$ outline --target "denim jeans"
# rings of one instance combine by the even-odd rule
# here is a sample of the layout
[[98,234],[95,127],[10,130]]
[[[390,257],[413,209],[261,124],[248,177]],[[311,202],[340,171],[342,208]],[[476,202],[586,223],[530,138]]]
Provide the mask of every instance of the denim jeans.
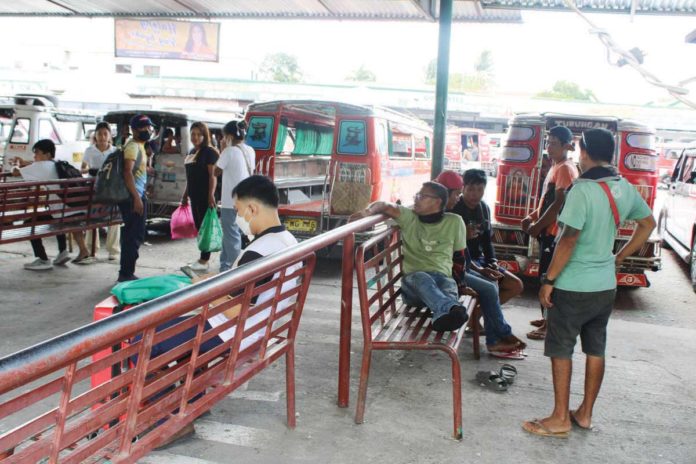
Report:
[[231,208],[221,208],[221,224],[223,232],[223,244],[220,259],[220,273],[230,269],[238,257],[241,251],[241,232],[236,223],[236,210]]
[[139,256],[138,250],[140,246],[145,240],[147,212],[147,201],[144,194],[142,198],[143,206],[143,215],[138,215],[133,212],[133,200],[128,200],[118,204],[121,214],[123,222],[120,241],[121,250],[119,278],[132,278],[135,272],[136,262]]
[[437,272],[430,272],[418,271],[403,276],[401,283],[401,287],[404,303],[413,306],[427,306],[432,312],[432,317],[433,321],[448,313],[452,307],[459,304],[458,299],[458,287],[454,279]]
[[506,322],[502,313],[499,297],[499,292],[497,284],[487,279],[474,271],[467,270],[464,280],[467,286],[471,288],[477,292],[479,296],[479,302],[484,321],[484,325],[486,334],[486,345],[493,345],[502,338],[512,334],[511,328]]

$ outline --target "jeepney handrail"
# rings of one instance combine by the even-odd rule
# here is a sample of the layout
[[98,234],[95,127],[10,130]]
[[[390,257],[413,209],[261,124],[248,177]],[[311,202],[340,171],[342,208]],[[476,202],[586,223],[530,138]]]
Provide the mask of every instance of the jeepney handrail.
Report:
[[149,326],[176,316],[183,307],[193,307],[202,306],[210,301],[210,295],[218,295],[254,282],[258,276],[279,268],[316,251],[339,242],[352,235],[369,229],[387,218],[382,215],[375,215],[346,224],[307,240],[280,252],[257,260],[248,264],[140,305],[135,308],[89,324],[22,350],[0,358],[0,395],[68,366],[76,360],[92,354],[98,346],[116,343],[143,327]]

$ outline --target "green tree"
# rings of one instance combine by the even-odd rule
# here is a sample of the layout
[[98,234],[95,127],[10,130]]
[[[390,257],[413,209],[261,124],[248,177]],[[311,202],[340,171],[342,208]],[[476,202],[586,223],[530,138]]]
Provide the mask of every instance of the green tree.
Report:
[[598,100],[592,91],[588,89],[581,89],[578,84],[570,81],[560,80],[555,83],[550,91],[539,92],[536,96],[540,98],[547,98],[563,100],[596,101]]
[[[492,53],[490,50],[484,50],[477,58],[474,64],[474,71],[469,73],[450,73],[448,87],[450,91],[461,92],[483,92],[488,90],[494,85],[494,79]],[[437,59],[432,59],[428,64],[425,70],[425,82],[431,85],[435,84],[437,71]]]
[[365,82],[376,82],[376,77],[375,73],[368,69],[362,64],[358,69],[354,70],[346,79],[350,81]]
[[260,72],[264,78],[279,82],[293,83],[300,82],[302,78],[302,73],[296,57],[282,52],[267,55],[261,65]]
[[477,73],[492,75],[493,73],[493,67],[492,52],[489,50],[483,50],[477,59],[474,68]]
[[425,82],[428,84],[434,84],[436,80],[437,72],[437,59],[433,58],[435,59],[431,59],[425,69]]

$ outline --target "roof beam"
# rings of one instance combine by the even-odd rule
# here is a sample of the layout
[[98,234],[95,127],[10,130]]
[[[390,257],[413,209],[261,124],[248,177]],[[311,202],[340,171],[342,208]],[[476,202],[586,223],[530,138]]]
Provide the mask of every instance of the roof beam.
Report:
[[[420,12],[424,14],[425,18],[430,21],[435,21],[434,8],[434,0],[411,0],[412,4],[414,4]],[[424,5],[425,2],[428,6]]]
[[317,0],[320,5],[332,16],[336,16],[336,13],[326,4],[325,0]]
[[79,12],[66,6],[62,4],[57,1],[53,0],[47,0],[48,2],[66,10],[74,14],[80,14]]
[[183,7],[187,9],[196,15],[200,15],[200,11],[198,11],[189,5],[184,2],[180,0],[174,0],[175,2],[176,3]]

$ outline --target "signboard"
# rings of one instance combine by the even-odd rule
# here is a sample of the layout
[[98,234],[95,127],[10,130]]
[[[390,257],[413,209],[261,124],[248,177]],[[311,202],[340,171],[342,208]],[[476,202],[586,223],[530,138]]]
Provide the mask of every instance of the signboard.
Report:
[[115,19],[115,57],[163,59],[173,59],[217,62],[219,58],[219,23],[157,20]]
[[575,118],[549,117],[547,120],[547,130],[558,125],[564,126],[571,130],[572,133],[579,134],[586,130],[599,128],[606,129],[614,133],[617,133],[617,121],[613,120],[599,119],[585,119]]

